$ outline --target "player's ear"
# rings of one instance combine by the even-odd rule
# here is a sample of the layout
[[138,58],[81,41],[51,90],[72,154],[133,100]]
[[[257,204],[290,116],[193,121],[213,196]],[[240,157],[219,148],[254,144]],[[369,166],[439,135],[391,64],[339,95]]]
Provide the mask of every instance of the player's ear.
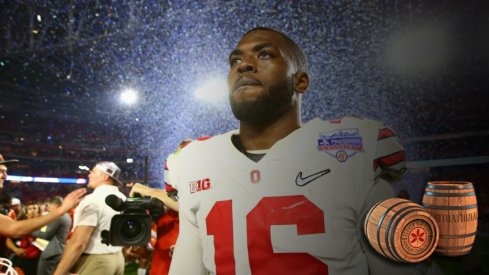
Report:
[[294,88],[296,92],[301,94],[305,92],[308,88],[309,84],[309,78],[307,73],[305,72],[298,72],[294,74]]

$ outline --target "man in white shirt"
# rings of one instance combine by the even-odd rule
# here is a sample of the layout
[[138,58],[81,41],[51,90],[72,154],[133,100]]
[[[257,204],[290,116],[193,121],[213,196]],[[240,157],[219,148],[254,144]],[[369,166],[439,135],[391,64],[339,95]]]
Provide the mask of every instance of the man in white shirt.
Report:
[[112,217],[118,213],[105,203],[105,200],[108,195],[114,194],[124,200],[127,198],[118,189],[117,184],[122,184],[119,178],[121,170],[115,163],[103,161],[96,164],[89,173],[88,180],[88,188],[94,189],[93,193],[85,197],[75,209],[73,229],[73,233],[67,244],[59,264],[54,274],[56,275],[74,273],[82,275],[87,274],[122,275],[124,272],[124,258],[122,254],[122,247],[114,246],[109,246],[102,244],[101,232],[104,230],[109,230]]

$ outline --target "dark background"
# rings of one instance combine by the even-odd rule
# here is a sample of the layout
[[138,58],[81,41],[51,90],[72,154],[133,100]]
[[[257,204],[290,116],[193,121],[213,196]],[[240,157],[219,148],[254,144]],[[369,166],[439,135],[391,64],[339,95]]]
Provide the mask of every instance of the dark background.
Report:
[[[211,80],[224,80],[227,73],[227,56],[245,31],[256,26],[274,27],[291,36],[304,50],[309,60],[311,87],[303,99],[303,121],[318,117],[326,119],[355,115],[381,120],[395,129],[405,145],[409,164],[407,176],[396,185],[396,190],[406,189],[414,201],[420,202],[426,182],[436,180],[473,181],[477,194],[482,230],[487,233],[489,161],[489,90],[489,1],[257,1],[142,1],[0,1],[0,151],[7,157],[20,159],[22,164],[10,169],[11,174],[20,175],[60,177],[84,177],[79,165],[91,166],[99,160],[113,160],[123,168],[125,181],[140,181],[155,186],[162,186],[164,160],[182,139],[222,133],[238,126],[224,98],[213,102],[195,97],[194,92]],[[140,92],[140,101],[135,106],[124,106],[118,101],[119,93],[128,86]],[[125,163],[127,156],[136,159],[132,164]]]

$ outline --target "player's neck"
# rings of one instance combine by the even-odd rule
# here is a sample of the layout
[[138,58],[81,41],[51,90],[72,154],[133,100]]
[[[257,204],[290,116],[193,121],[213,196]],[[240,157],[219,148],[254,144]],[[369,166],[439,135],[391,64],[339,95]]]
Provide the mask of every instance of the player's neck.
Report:
[[239,133],[241,142],[246,150],[261,150],[270,149],[275,143],[301,127],[300,115],[294,112],[290,112],[275,121],[260,124],[256,123],[240,122],[240,129]]
[[246,150],[241,142],[240,137],[239,135],[232,135],[231,140],[236,149],[253,161],[257,162],[261,160],[266,154],[268,151],[268,149],[264,150]]

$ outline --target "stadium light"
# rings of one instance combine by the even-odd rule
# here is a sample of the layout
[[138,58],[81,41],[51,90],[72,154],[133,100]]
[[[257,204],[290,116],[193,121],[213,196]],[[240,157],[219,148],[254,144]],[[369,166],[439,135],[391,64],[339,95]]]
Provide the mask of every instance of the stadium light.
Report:
[[77,167],[81,170],[84,170],[89,171],[90,170],[89,167],[88,167],[84,165],[80,165]]
[[196,99],[204,101],[216,103],[226,98],[228,93],[227,83],[225,79],[214,78],[207,81],[201,86],[196,89],[194,94]]
[[127,105],[132,105],[136,103],[138,99],[138,92],[135,90],[131,88],[126,88],[128,89],[123,90],[121,94],[120,93],[120,98],[121,102]]
[[453,51],[448,33],[447,27],[443,24],[432,24],[412,25],[408,26],[403,29],[392,34],[390,39],[391,43],[386,52],[387,64],[396,72],[405,75],[412,75],[427,76],[436,75],[442,73],[443,68],[447,66],[450,61],[451,55]]
[[8,175],[6,179],[10,181],[23,182],[29,182],[46,183],[50,183],[71,184],[86,184],[87,180],[86,179],[78,178],[67,178],[45,177],[36,177],[28,176],[12,175]]

